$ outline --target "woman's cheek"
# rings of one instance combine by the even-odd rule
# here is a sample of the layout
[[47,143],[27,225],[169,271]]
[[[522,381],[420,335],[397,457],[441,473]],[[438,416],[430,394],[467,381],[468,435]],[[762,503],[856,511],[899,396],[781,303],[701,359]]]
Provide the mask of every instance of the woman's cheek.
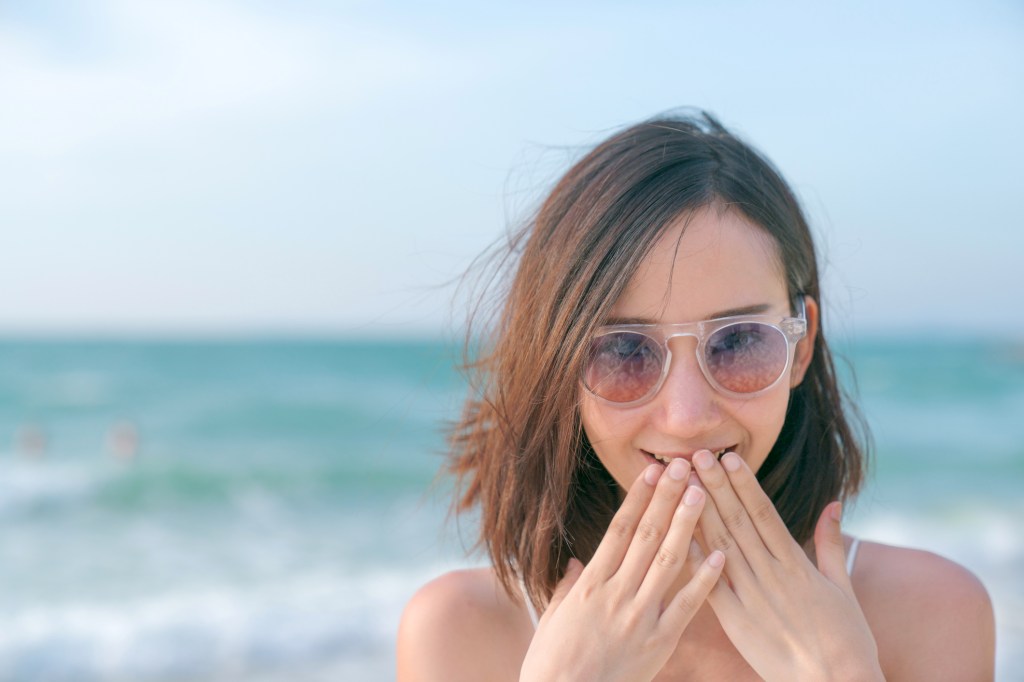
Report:
[[619,410],[610,410],[594,403],[595,401],[584,398],[581,405],[581,419],[584,430],[590,444],[600,461],[620,486],[627,488],[638,473],[627,471],[629,459],[629,446],[631,430],[630,421],[626,412]]
[[750,402],[735,413],[740,421],[744,423],[751,439],[751,449],[744,458],[751,469],[756,472],[767,458],[778,439],[785,421],[789,402],[789,391],[787,387],[780,391],[773,391]]

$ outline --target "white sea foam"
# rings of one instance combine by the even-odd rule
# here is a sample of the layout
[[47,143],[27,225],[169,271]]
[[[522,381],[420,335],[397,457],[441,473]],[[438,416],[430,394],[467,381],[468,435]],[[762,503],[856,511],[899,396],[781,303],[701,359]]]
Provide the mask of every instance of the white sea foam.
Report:
[[445,567],[434,566],[405,572],[381,569],[359,575],[345,575],[323,572],[309,573],[271,584],[209,586],[203,589],[177,590],[120,604],[83,598],[72,603],[42,605],[12,613],[0,613],[0,680],[142,680],[174,679],[215,680],[274,675],[289,670],[354,668],[392,672],[393,640],[401,608],[418,586]]
[[0,518],[24,510],[44,505],[74,502],[93,491],[101,482],[102,474],[95,470],[67,462],[56,463],[41,461],[12,460],[0,462]]

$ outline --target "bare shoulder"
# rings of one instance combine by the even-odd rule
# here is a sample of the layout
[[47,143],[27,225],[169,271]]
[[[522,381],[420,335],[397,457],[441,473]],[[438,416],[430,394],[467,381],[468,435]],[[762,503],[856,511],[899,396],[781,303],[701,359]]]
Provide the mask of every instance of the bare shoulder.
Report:
[[876,638],[882,665],[888,680],[942,679],[947,680],[992,680],[994,675],[995,624],[992,605],[986,589],[970,571],[956,563],[930,552],[865,542],[858,556],[853,582],[856,593]]
[[533,634],[532,624],[521,602],[515,602],[503,589],[491,568],[455,570],[445,574],[424,585],[411,599],[404,610],[399,628],[397,647],[397,679],[401,682],[480,680],[484,670],[488,680],[517,680],[520,667]]

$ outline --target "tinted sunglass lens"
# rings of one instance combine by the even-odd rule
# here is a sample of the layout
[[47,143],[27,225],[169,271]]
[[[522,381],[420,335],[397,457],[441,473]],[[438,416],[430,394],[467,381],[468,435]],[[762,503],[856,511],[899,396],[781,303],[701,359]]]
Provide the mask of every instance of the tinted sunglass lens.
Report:
[[782,331],[772,326],[760,323],[739,323],[720,328],[708,339],[705,350],[707,370],[724,389],[737,393],[752,393],[771,386],[782,374],[788,361],[788,342]]
[[657,383],[662,372],[663,356],[661,347],[652,339],[641,334],[629,332],[614,332],[597,337],[593,340],[584,375],[584,383],[593,393],[611,402],[628,403],[644,397]]

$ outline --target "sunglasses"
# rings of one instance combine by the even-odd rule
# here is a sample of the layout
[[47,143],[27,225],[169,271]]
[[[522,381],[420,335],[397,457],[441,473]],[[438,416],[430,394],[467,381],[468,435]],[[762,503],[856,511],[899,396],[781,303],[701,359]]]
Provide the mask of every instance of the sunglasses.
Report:
[[691,336],[697,338],[696,355],[699,366],[710,385],[726,396],[741,398],[753,397],[773,387],[788,370],[795,345],[806,333],[806,314],[804,300],[801,295],[797,300],[797,317],[781,317],[766,315],[744,315],[681,324],[627,324],[602,326],[595,332],[582,373],[582,383],[589,392],[603,401],[621,407],[631,407],[645,403],[656,395],[668,374],[672,355],[668,341],[675,337]]

